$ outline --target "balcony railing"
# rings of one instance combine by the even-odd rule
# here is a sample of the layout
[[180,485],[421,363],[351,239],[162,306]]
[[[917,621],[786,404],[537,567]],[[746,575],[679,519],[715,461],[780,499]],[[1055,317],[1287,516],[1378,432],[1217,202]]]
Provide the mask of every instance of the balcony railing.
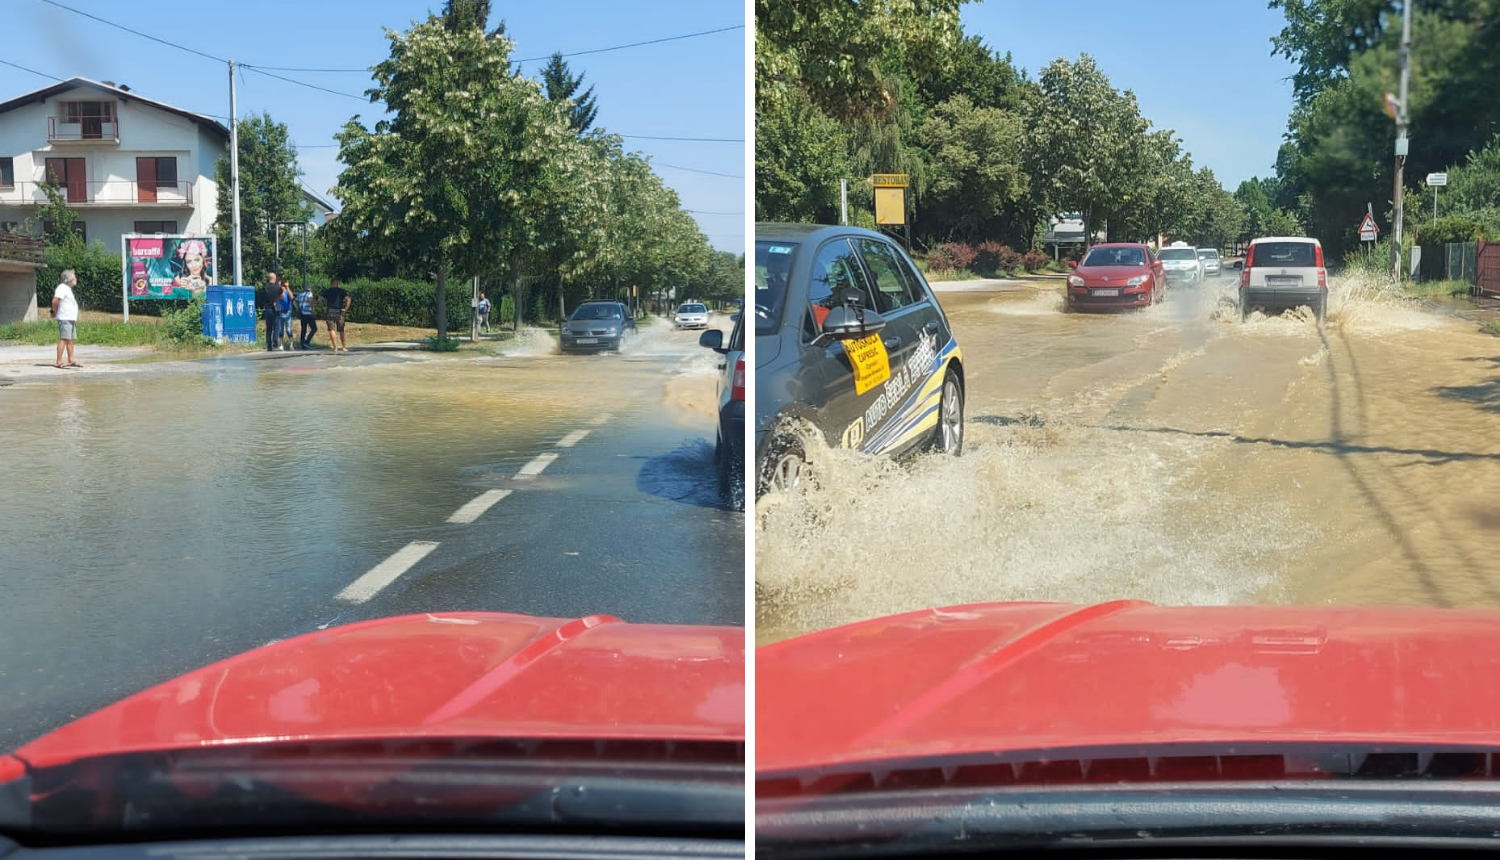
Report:
[[79,116],[71,118],[55,116],[47,117],[48,143],[119,143],[119,125],[118,116],[113,115]]
[[45,260],[45,242],[43,238],[0,229],[0,259],[29,263],[42,264]]
[[[144,183],[121,179],[90,182],[70,182],[59,185],[70,205],[102,207],[117,206],[147,206],[188,207],[194,205],[193,183],[187,181]],[[13,186],[0,186],[0,206],[41,206],[48,202],[41,182],[16,182]]]

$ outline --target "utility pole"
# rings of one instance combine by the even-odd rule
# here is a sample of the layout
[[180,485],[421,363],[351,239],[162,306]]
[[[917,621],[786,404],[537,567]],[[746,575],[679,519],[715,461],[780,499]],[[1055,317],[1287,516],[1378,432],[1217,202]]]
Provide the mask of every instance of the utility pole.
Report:
[[840,179],[841,189],[841,219],[840,223],[843,225],[848,225],[847,212],[847,196],[848,183],[847,179]]
[[238,133],[235,79],[235,62],[231,59],[228,64],[230,89],[230,132],[232,195],[232,216],[234,276],[236,285],[246,284],[242,274],[239,161],[238,154]]
[[1392,235],[1392,274],[1397,281],[1401,280],[1401,251],[1403,240],[1404,194],[1404,165],[1408,152],[1408,110],[1407,105],[1410,71],[1411,26],[1413,0],[1403,0],[1403,22],[1400,52],[1400,74],[1399,93],[1396,106],[1397,137],[1395,147],[1394,212]]

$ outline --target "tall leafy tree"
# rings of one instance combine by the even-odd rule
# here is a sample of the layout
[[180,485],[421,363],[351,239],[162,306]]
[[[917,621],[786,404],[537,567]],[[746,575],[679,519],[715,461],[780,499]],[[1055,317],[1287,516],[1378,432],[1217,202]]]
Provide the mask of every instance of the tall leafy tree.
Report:
[[927,203],[935,212],[932,216],[951,226],[952,239],[983,240],[992,232],[995,219],[1010,205],[1020,200],[1030,189],[1023,163],[1023,142],[1025,134],[1021,118],[1015,113],[996,107],[976,106],[967,95],[958,94],[934,108],[922,129],[921,141],[932,159],[932,172]]
[[556,188],[556,159],[565,157],[567,141],[576,138],[561,113],[545,100],[537,83],[512,71],[509,60],[513,44],[499,33],[484,33],[479,18],[462,27],[434,16],[403,33],[387,31],[391,54],[374,68],[375,86],[369,91],[372,101],[383,101],[394,117],[379,121],[372,131],[353,117],[338,136],[344,169],[334,193],[346,204],[339,219],[347,230],[398,252],[437,275],[436,319],[439,335],[446,336],[446,276],[451,271],[466,276],[492,270],[499,260],[518,266],[525,251],[546,245],[537,216],[551,204],[544,198]]
[[[275,221],[308,221],[312,213],[304,198],[300,182],[301,172],[287,126],[263,113],[240,120],[238,132],[240,181],[241,255],[244,279],[256,284],[275,263]],[[231,163],[227,154],[216,164],[216,178],[219,190],[217,218],[214,225],[219,257],[216,263],[224,281],[232,277],[233,244]]]
[[1030,131],[1025,165],[1041,199],[1054,211],[1075,211],[1082,214],[1087,236],[1091,236],[1100,220],[1125,207],[1139,178],[1140,146],[1148,125],[1141,116],[1133,93],[1117,91],[1091,57],[1083,55],[1075,63],[1061,58],[1046,66],[1039,76],[1040,96],[1028,109],[1027,126]]
[[949,59],[949,50],[960,38],[959,9],[966,0],[897,0],[893,2],[851,2],[847,0],[755,0],[755,70],[757,111],[768,109],[794,89],[805,93],[819,110],[842,120],[885,115],[896,103],[881,81],[881,61],[893,58],[919,75],[943,68]]
[[541,75],[547,98],[551,101],[566,104],[570,124],[578,134],[586,133],[592,127],[597,115],[597,106],[592,86],[580,93],[583,83],[583,74],[574,75],[560,52],[552,54],[547,64],[542,70]]

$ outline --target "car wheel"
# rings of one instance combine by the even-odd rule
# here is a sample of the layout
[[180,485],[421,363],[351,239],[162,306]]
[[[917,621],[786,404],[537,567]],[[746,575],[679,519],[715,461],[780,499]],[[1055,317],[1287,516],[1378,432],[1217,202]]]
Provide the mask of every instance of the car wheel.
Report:
[[779,437],[772,443],[758,482],[757,497],[772,492],[788,492],[796,489],[810,480],[810,473],[801,441],[794,435],[788,434]]
[[1324,323],[1326,318],[1327,302],[1327,295],[1325,292],[1320,298],[1316,310],[1316,319],[1319,324]]
[[716,440],[715,455],[719,495],[722,501],[733,510],[744,511],[744,482],[740,459],[736,456],[734,447]]
[[963,389],[956,374],[950,369],[944,378],[938,416],[938,426],[934,433],[932,449],[937,452],[957,456],[961,456],[964,437],[964,404]]
[[1249,311],[1247,295],[1243,292],[1241,292],[1239,297],[1240,317],[1241,324],[1247,322]]

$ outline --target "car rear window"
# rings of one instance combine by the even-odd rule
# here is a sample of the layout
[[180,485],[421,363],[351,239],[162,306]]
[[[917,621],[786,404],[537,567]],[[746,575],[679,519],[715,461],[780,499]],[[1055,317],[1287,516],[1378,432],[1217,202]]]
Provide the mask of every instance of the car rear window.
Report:
[[1315,245],[1309,242],[1267,242],[1253,245],[1251,251],[1251,261],[1254,266],[1313,267],[1316,265]]
[[1090,251],[1083,261],[1082,266],[1141,266],[1145,264],[1145,259],[1143,249],[1125,247],[1123,248],[1095,248]]

